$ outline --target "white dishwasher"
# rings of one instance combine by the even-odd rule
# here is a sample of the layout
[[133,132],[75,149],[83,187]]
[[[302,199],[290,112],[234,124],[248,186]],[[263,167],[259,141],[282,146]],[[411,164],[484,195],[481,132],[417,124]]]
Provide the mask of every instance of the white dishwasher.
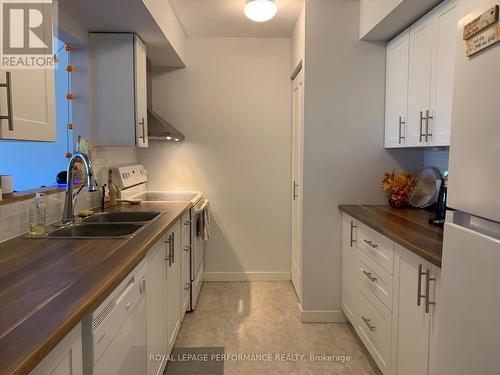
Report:
[[83,320],[83,341],[84,375],[141,375],[147,372],[146,310],[145,297],[145,281],[146,265],[144,259],[115,289],[97,309]]

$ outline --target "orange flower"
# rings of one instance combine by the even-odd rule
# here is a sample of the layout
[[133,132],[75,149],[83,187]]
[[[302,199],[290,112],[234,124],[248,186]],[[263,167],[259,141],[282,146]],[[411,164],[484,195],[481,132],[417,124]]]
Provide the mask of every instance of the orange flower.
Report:
[[402,195],[410,195],[415,188],[418,182],[416,175],[402,171],[397,176],[394,170],[391,172],[386,172],[382,181],[382,186],[383,190],[388,191]]

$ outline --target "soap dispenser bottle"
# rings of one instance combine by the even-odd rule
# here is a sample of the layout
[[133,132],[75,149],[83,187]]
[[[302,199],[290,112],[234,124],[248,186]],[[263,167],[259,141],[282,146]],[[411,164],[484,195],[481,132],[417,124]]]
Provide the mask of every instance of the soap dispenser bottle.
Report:
[[36,193],[34,201],[31,203],[29,211],[29,236],[41,236],[45,235],[46,231],[46,203],[42,202],[40,193]]

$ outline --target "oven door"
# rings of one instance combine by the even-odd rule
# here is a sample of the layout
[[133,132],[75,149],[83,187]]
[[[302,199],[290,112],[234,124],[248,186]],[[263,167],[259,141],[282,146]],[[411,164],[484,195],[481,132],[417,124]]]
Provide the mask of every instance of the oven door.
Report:
[[199,232],[200,220],[203,213],[202,205],[206,204],[205,200],[201,199],[192,209],[191,218],[192,216],[192,238],[193,240],[191,256],[191,281],[194,281],[197,277],[199,271],[204,257],[204,252],[205,244]]

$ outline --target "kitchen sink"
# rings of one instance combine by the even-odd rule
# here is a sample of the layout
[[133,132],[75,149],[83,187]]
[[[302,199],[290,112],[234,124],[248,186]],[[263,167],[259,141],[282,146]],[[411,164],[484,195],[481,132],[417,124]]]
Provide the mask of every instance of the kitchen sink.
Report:
[[98,213],[90,216],[82,220],[83,223],[130,223],[145,222],[149,222],[157,218],[161,215],[161,212],[153,211],[122,211],[120,212],[112,212]]
[[79,223],[58,229],[53,232],[48,234],[47,238],[88,239],[112,239],[131,238],[139,231],[144,228],[145,224],[143,223],[112,223],[114,224],[106,223]]

